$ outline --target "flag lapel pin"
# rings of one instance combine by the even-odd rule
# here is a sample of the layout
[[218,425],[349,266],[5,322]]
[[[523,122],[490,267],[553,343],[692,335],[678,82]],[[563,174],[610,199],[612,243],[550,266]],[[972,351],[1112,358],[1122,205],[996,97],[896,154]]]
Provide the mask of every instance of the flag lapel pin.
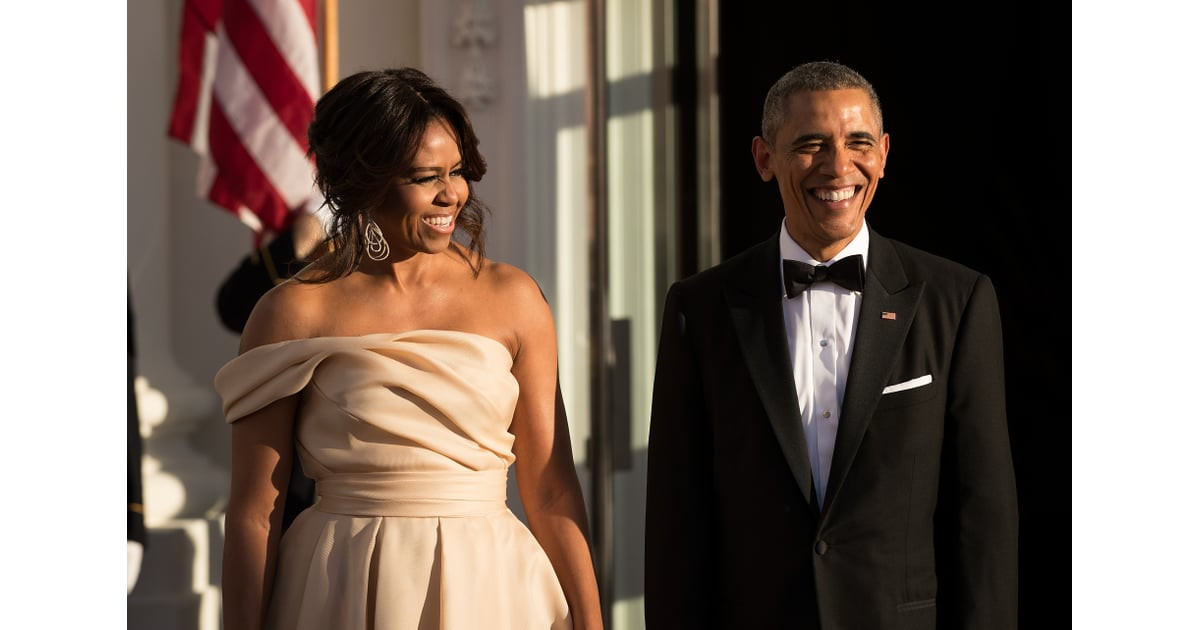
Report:
[[881,314],[881,319],[890,320],[896,320],[896,313],[889,311],[883,311]]

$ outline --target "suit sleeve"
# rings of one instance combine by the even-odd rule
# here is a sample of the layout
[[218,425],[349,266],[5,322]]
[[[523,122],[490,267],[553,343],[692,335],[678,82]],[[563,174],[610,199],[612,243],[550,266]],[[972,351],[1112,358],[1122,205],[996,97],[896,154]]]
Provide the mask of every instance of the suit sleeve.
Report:
[[964,311],[957,337],[948,381],[947,428],[939,504],[943,535],[940,547],[939,612],[939,627],[998,630],[1017,629],[1017,576],[1018,520],[1016,491],[1005,405],[1002,331],[995,291],[987,276],[980,276]]
[[712,453],[708,416],[703,407],[704,395],[698,369],[699,356],[682,302],[680,284],[669,289],[664,310],[654,382],[648,452],[645,569],[645,610],[647,630],[709,628],[713,622],[713,558],[717,557],[712,529],[713,514]]

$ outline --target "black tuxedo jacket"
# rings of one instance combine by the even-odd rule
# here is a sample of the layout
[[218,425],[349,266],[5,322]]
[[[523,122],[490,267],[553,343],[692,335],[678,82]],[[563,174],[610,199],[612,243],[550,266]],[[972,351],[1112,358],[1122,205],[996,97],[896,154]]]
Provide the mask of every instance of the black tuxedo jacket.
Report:
[[[712,628],[862,630],[905,629],[1014,629],[1017,617],[1017,502],[1005,412],[1001,328],[994,289],[986,275],[872,233],[862,302],[823,511],[817,507],[784,326],[777,235],[730,260],[671,286],[666,299],[653,393],[647,486],[645,603],[647,630]],[[929,375],[929,384],[884,394],[884,389]]]

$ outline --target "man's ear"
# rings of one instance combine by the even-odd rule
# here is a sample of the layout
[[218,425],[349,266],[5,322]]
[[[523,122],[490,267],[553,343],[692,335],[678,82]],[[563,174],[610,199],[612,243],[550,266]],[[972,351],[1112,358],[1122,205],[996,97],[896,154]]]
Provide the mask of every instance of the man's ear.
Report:
[[881,179],[883,178],[884,170],[886,166],[886,160],[890,147],[890,137],[886,132],[881,135],[880,145],[882,153],[881,165],[879,177]]
[[757,170],[763,182],[768,182],[775,177],[770,162],[771,154],[771,148],[765,139],[760,136],[755,136],[752,142],[752,153]]

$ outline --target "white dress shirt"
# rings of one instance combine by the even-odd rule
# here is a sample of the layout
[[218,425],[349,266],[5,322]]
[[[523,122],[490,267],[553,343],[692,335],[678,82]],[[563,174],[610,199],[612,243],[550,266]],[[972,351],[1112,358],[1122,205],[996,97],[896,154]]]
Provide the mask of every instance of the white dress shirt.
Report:
[[815,283],[795,298],[788,299],[784,290],[782,260],[795,260],[813,265],[829,265],[848,256],[861,254],[866,268],[869,234],[865,224],[851,242],[829,261],[817,261],[789,236],[784,219],[780,235],[780,283],[786,332],[793,368],[793,374],[818,503],[823,506],[834,447],[862,297],[861,292],[848,290],[829,281]]

